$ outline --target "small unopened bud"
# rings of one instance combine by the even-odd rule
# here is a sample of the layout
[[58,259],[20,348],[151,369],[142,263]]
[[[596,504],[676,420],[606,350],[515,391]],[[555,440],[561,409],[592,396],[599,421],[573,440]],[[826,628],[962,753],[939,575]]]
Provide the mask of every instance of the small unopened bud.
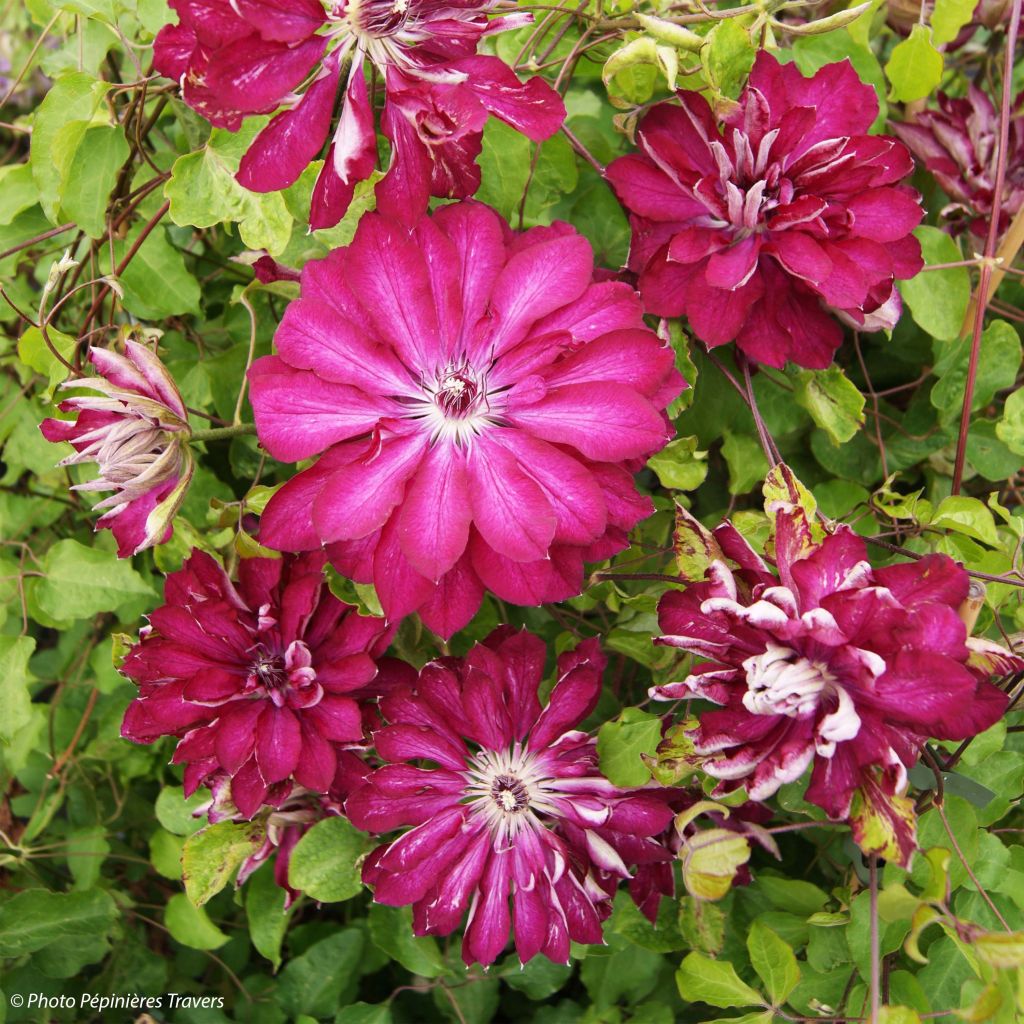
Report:
[[986,588],[984,584],[977,580],[971,580],[968,590],[968,595],[958,609],[958,615],[966,627],[968,635],[972,634],[981,610],[985,600]]

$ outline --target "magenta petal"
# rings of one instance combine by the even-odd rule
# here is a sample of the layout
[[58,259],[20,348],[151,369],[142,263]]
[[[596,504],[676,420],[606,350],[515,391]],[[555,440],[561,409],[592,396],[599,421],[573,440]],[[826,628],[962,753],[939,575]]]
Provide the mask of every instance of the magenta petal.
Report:
[[219,50],[211,61],[206,84],[224,102],[243,112],[262,112],[272,109],[301,82],[323,56],[328,41],[325,36],[315,35],[293,46],[253,36]]
[[520,469],[516,457],[484,436],[473,448],[469,461],[469,491],[475,525],[490,546],[515,561],[529,562],[544,557],[554,536],[556,521],[551,505],[541,488]]
[[300,724],[295,715],[286,708],[267,708],[258,720],[256,734],[256,758],[262,778],[269,784],[288,778],[295,770],[302,749]]
[[439,444],[428,450],[405,496],[398,518],[399,539],[406,557],[427,578],[436,581],[453,567],[465,550],[468,540],[471,518],[469,481],[464,454],[453,445]]
[[321,77],[308,89],[296,106],[277,115],[260,133],[243,156],[236,177],[243,186],[257,192],[271,192],[286,188],[293,184],[322,148],[329,129],[338,83],[338,70],[334,69]]
[[462,956],[467,965],[478,962],[486,966],[494,962],[507,943],[511,927],[511,918],[508,905],[510,884],[512,854],[495,851],[492,852],[480,883],[480,892],[471,908],[463,943]]

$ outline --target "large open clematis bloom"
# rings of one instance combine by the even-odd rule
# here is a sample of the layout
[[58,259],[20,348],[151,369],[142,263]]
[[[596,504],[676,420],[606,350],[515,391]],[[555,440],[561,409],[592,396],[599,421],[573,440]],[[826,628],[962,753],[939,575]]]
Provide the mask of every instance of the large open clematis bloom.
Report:
[[544,708],[536,697],[545,663],[545,644],[533,635],[502,627],[462,659],[445,658],[424,666],[414,687],[383,698],[382,713],[390,724],[373,735],[378,756],[388,763],[371,773],[346,801],[345,810],[356,826],[379,833],[410,825],[412,829],[370,854],[362,872],[378,903],[412,906],[415,934],[450,934],[469,910],[462,950],[464,962],[491,964],[503,950],[512,931],[518,956],[524,963],[539,953],[565,964],[571,942],[602,942],[601,921],[611,910],[611,897],[595,876],[599,870],[624,879],[646,852],[666,860],[672,857],[649,838],[665,828],[673,813],[660,792],[624,791],[612,786],[598,771],[595,739],[573,728],[593,710],[600,694],[604,657],[593,639],[558,658],[558,679]]
[[863,331],[893,327],[902,308],[893,280],[913,277],[922,267],[920,246],[911,233],[923,216],[916,191],[898,184],[914,166],[905,146],[894,139],[866,134],[878,112],[877,96],[846,61],[824,66],[810,79],[761,50],[735,112],[726,117],[723,134],[708,103],[699,93],[679,91],[678,101],[658,104],[644,116],[637,131],[638,153],[623,156],[609,165],[606,175],[631,216],[632,234],[629,268],[637,273],[647,312],[663,316],[685,315],[697,336],[711,348],[732,341],[751,359],[777,368],[789,361],[808,368],[827,367],[843,336],[836,316]]
[[974,735],[997,722],[1007,705],[1007,696],[989,681],[990,671],[969,645],[958,610],[967,596],[969,580],[965,569],[944,555],[930,555],[918,561],[874,569],[868,561],[864,541],[845,526],[817,540],[804,510],[790,504],[776,509],[775,570],[726,522],[713,532],[714,557],[703,580],[664,596],[658,612],[664,635],[656,641],[705,658],[683,681],[652,688],[655,699],[704,698],[721,707],[704,713],[693,736],[697,752],[706,755],[704,771],[721,780],[718,791],[727,792],[745,785],[751,800],[763,800],[813,767],[805,798],[823,808],[834,819],[847,819],[866,803],[889,819],[904,861],[913,849],[912,823],[893,800],[905,791],[908,773],[928,737],[958,740]]
[[280,806],[296,785],[326,794],[334,782],[341,748],[362,739],[364,729],[359,703],[377,674],[376,660],[388,646],[391,632],[380,618],[362,616],[330,594],[323,577],[325,558],[321,552],[282,558],[249,558],[240,561],[238,584],[233,583],[213,556],[198,550],[165,582],[165,605],[154,611],[120,669],[139,685],[139,696],[127,707],[121,734],[133,742],[150,743],[166,735],[180,736],[172,761],[185,764],[185,794],[192,794],[202,783],[230,778],[230,792],[222,792],[245,818],[251,818],[263,803]]
[[118,556],[128,557],[171,538],[173,519],[185,496],[194,471],[187,411],[173,379],[158,358],[145,346],[128,340],[125,357],[103,348],[90,348],[89,357],[99,376],[69,380],[62,388],[89,389],[99,395],[74,395],[59,404],[61,412],[78,412],[76,420],[45,419],[39,429],[50,442],[69,442],[76,451],[58,464],[62,466],[95,461],[100,474],[94,480],[73,486],[73,490],[114,492],[94,506],[104,514],[97,520],[96,529],[110,528],[118,544]]
[[447,637],[471,619],[486,589],[522,606],[561,600],[580,593],[583,561],[604,559],[627,545],[627,533],[653,506],[635,492],[631,472],[672,437],[664,409],[682,387],[671,350],[644,324],[638,296],[623,282],[594,282],[593,256],[588,242],[565,223],[514,234],[491,208],[472,202],[445,206],[410,228],[376,214],[363,216],[352,244],[304,267],[301,298],[289,306],[275,337],[278,355],[259,359],[250,370],[251,398],[261,444],[282,462],[323,456],[274,495],[261,519],[261,541],[278,550],[310,550],[326,543],[334,565],[347,577],[374,584],[390,621],[417,610],[432,629]]
[[[955,230],[966,228],[979,240],[988,233],[988,223],[997,205],[999,210],[999,232],[1003,232],[1024,204],[1024,112],[1010,118],[1004,187],[998,203],[994,203],[1000,126],[999,113],[988,95],[972,83],[965,98],[952,98],[942,93],[938,96],[938,108],[918,112],[913,121],[894,125],[893,130],[934,177],[951,201],[941,212]],[[1024,93],[1017,99],[1016,110],[1020,112],[1024,97]]]
[[[461,198],[474,194],[480,182],[477,158],[487,117],[494,115],[537,142],[552,136],[565,118],[561,97],[539,77],[524,83],[498,57],[476,54],[481,38],[529,22],[527,13],[488,19],[494,0],[338,0],[171,0],[180,22],[161,29],[154,46],[154,66],[163,74],[180,81],[185,101],[214,124],[236,131],[247,114],[265,114],[284,107],[252,143],[238,170],[239,183],[257,192],[277,191],[294,183],[331,136],[324,164],[313,191],[310,219],[313,228],[335,225],[345,213],[357,183],[369,177],[378,163],[374,108],[364,69],[365,61],[381,79],[385,101],[380,127],[392,146],[391,170],[378,188],[378,206],[394,215],[415,217],[425,208],[430,195]],[[330,134],[339,91],[344,91],[340,116]]]

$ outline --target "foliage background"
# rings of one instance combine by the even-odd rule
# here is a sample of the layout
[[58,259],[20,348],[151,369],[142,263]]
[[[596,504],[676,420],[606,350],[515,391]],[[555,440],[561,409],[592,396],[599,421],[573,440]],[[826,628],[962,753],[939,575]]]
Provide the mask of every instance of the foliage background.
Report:
[[[871,972],[872,911],[866,866],[844,829],[822,826],[794,783],[774,801],[778,856],[754,849],[754,882],[711,902],[687,893],[665,902],[655,931],[621,893],[602,947],[575,948],[570,966],[505,959],[487,974],[461,966],[457,940],[412,939],[408,912],[371,905],[350,864],[363,840],[341,827],[300,858],[324,904],[303,897],[288,914],[266,866],[236,892],[221,852],[189,846],[210,900],[198,908],[183,891],[181,852],[197,827],[165,745],[135,747],[119,739],[119,721],[134,691],[113,662],[192,545],[236,559],[259,551],[251,531],[269,490],[292,472],[267,460],[251,435],[206,443],[172,542],[124,563],[115,559],[110,534],[93,534],[88,500],[67,489],[88,476],[53,467],[59,456],[37,430],[70,366],[81,368],[85,344],[155,338],[200,427],[248,421],[243,372],[254,356],[266,353],[293,285],[255,283],[246,254],[261,249],[293,267],[348,241],[373,192],[364,188],[338,228],[308,233],[304,221],[316,165],[286,192],[254,196],[232,181],[241,154],[266,119],[250,118],[238,135],[208,128],[150,68],[152,37],[171,18],[163,0],[3,0],[0,4],[0,324],[0,956],[3,966],[0,1020],[133,1020],[139,1012],[80,1008],[82,993],[164,995],[152,1018],[185,1024],[532,1020],[539,1024],[863,1018]],[[812,490],[822,512],[868,536],[913,552],[944,551],[990,578],[977,632],[1003,637],[1024,628],[1021,497],[1024,413],[1021,367],[1022,276],[1006,274],[985,320],[968,433],[959,429],[970,345],[960,334],[983,261],[939,228],[943,195],[919,172],[928,214],[919,234],[929,264],[951,264],[902,285],[907,311],[892,335],[852,336],[829,371],[758,372],[752,393],[780,455]],[[569,130],[539,147],[493,120],[485,132],[481,197],[519,226],[570,220],[591,242],[601,265],[620,267],[630,239],[626,218],[596,169],[627,150],[637,107],[680,87],[706,89],[720,106],[737,95],[758,45],[771,45],[806,73],[845,56],[880,95],[879,129],[941,88],[962,95],[969,77],[1002,90],[1004,32],[979,30],[963,47],[941,50],[970,18],[974,0],[939,0],[901,35],[884,0],[872,0],[850,15],[830,4],[673,5],[700,39],[683,44],[657,21],[669,8],[592,0],[574,8],[534,6],[536,25],[488,42],[511,65],[549,75],[566,97]],[[1024,941],[1005,939],[997,965],[971,949],[973,933],[1024,930],[1023,718],[1018,712],[961,750],[936,750],[944,792],[926,767],[914,773],[923,855],[910,872],[886,866],[876,911],[885,1020],[1019,1020]],[[672,324],[679,364],[693,387],[673,408],[678,436],[640,478],[659,508],[612,567],[600,567],[583,596],[557,608],[500,608],[491,597],[451,649],[460,654],[501,620],[529,626],[558,649],[599,630],[613,656],[598,712],[602,763],[613,781],[638,785],[650,775],[642,754],[671,777],[658,719],[643,706],[648,685],[679,677],[675,652],[651,646],[657,601],[673,568],[674,501],[712,525],[728,514],[752,538],[767,532],[759,489],[769,466],[729,353],[708,357]],[[442,651],[438,640],[410,621],[400,630],[395,652],[420,664]],[[79,1008],[17,1008],[12,995],[73,996]],[[374,593],[337,577],[336,592],[372,611]],[[171,1006],[167,992],[219,997],[219,1007]],[[944,904],[950,920],[916,937],[932,902]],[[964,486],[953,494],[956,445],[966,437]],[[53,271],[65,249],[78,265]]]

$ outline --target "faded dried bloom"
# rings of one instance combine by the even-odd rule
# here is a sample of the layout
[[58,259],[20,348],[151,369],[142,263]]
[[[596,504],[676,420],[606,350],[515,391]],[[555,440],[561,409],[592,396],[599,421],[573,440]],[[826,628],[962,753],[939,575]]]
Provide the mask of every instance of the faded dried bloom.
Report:
[[493,209],[472,201],[442,207],[410,228],[377,214],[364,215],[351,245],[303,268],[301,298],[290,304],[274,339],[278,354],[257,360],[249,373],[258,438],[272,456],[286,462],[322,456],[272,496],[261,521],[260,541],[278,550],[313,550],[326,543],[333,564],[347,577],[374,585],[390,621],[417,610],[428,626],[447,637],[470,621],[487,590],[515,604],[531,605],[566,599],[581,592],[584,560],[602,560],[628,545],[627,532],[654,507],[634,490],[632,474],[672,436],[664,408],[683,387],[671,350],[645,324],[636,292],[622,282],[595,282],[590,244],[565,223],[514,234]]
[[489,19],[494,0],[342,0],[323,4],[315,0],[171,0],[180,22],[162,29],[154,45],[154,64],[160,72],[180,81],[185,101],[214,124],[236,132],[245,116],[282,110],[252,143],[237,172],[240,183],[257,192],[277,191],[294,183],[327,142],[339,93],[343,93],[341,112],[312,195],[310,222],[315,229],[336,224],[349,206],[355,185],[371,176],[377,161],[376,119],[363,66],[368,62],[379,76],[385,94],[381,128],[392,148],[390,170],[377,189],[378,207],[394,216],[414,218],[424,210],[430,195],[457,198],[473,195],[481,181],[475,161],[481,150],[483,125],[492,114],[537,142],[550,137],[561,125],[566,113],[560,96],[539,77],[524,83],[498,57],[476,54],[483,37],[528,23],[532,18],[526,12]]
[[377,660],[387,648],[391,632],[379,618],[362,616],[330,594],[323,576],[325,558],[320,552],[298,556],[241,559],[237,586],[211,555],[195,550],[180,570],[166,578],[165,605],[155,610],[120,670],[139,685],[139,695],[126,710],[121,735],[134,742],[149,743],[169,734],[180,738],[172,761],[185,765],[185,794],[225,775],[230,778],[230,793],[222,794],[248,819],[264,804],[279,807],[297,786],[325,794],[333,786],[341,750],[363,738],[364,727],[359,700],[377,693],[369,689],[377,674]]
[[628,880],[632,864],[671,857],[650,837],[662,831],[673,814],[659,791],[622,791],[599,774],[595,739],[575,728],[597,705],[605,659],[593,639],[558,658],[558,679],[543,709],[537,697],[546,655],[543,640],[504,626],[462,659],[444,658],[426,665],[413,687],[385,696],[380,707],[388,725],[374,734],[374,746],[385,765],[371,773],[346,801],[345,811],[356,826],[379,833],[411,825],[402,836],[372,852],[362,872],[378,903],[413,906],[414,933],[449,935],[469,912],[461,953],[466,963],[492,964],[513,932],[517,953],[523,963],[540,953],[560,963],[568,962],[570,942],[601,943],[601,921],[612,909],[605,876]]
[[906,144],[951,200],[940,212],[955,232],[965,228],[977,239],[985,239],[990,219],[998,206],[1000,232],[1004,232],[1024,204],[1024,113],[1020,113],[1024,99],[1024,94],[1018,96],[1015,106],[1018,113],[1010,119],[1004,188],[1001,196],[995,196],[999,135],[999,113],[988,95],[972,83],[965,98],[952,98],[943,93],[938,95],[938,109],[925,110],[916,114],[913,121],[893,126],[893,131]]
[[656,641],[705,658],[680,682],[654,687],[651,695],[660,700],[700,697],[721,707],[703,714],[694,736],[695,750],[705,756],[704,771],[720,780],[718,793],[745,787],[751,799],[762,801],[812,768],[805,798],[823,808],[833,819],[851,819],[862,832],[865,812],[886,817],[901,859],[906,863],[914,849],[912,809],[898,799],[907,787],[907,775],[928,738],[962,740],[996,723],[1007,706],[1007,697],[990,682],[992,652],[971,649],[958,610],[969,592],[967,571],[943,554],[912,562],[874,569],[868,561],[864,541],[845,526],[824,537],[795,504],[775,507],[774,567],[755,553],[729,522],[715,529],[708,547],[714,553],[704,580],[664,596],[658,612],[664,635]]
[[118,555],[125,558],[171,538],[172,521],[185,496],[194,470],[187,413],[175,382],[158,358],[145,346],[127,340],[125,357],[101,348],[90,348],[89,357],[100,376],[68,380],[62,388],[88,389],[100,395],[75,395],[59,404],[60,411],[79,413],[75,421],[52,418],[43,421],[40,429],[49,442],[70,442],[76,452],[60,462],[61,466],[95,461],[100,473],[95,480],[73,486],[73,490],[114,492],[94,507],[104,511],[95,528],[110,528],[118,543]]
[[910,154],[897,139],[866,134],[878,113],[878,97],[846,61],[825,66],[810,78],[761,50],[735,111],[726,117],[723,134],[707,101],[697,92],[679,91],[678,102],[659,103],[646,114],[637,130],[638,151],[611,163],[606,175],[631,216],[632,236],[628,268],[637,274],[647,312],[662,316],[685,315],[697,336],[711,348],[733,341],[751,360],[780,368],[788,360],[810,369],[827,367],[843,337],[839,319],[863,331],[893,327],[902,307],[893,281],[913,277],[922,267],[919,244],[911,233],[923,216],[916,191],[898,184],[913,169]]

